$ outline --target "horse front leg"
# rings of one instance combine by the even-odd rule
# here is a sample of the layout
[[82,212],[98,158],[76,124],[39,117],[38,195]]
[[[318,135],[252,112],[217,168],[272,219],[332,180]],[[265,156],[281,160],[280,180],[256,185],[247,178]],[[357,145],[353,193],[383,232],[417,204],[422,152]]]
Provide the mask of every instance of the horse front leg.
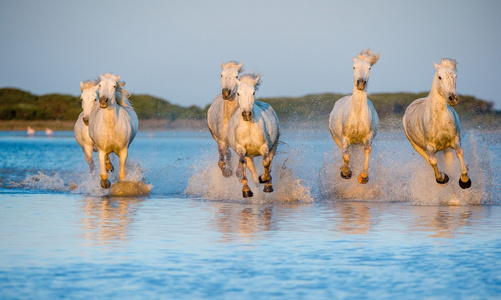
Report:
[[426,152],[428,156],[428,160],[434,170],[435,176],[437,183],[442,184],[446,184],[449,180],[449,178],[447,174],[440,172],[439,171],[437,165],[437,160],[435,154],[436,152],[434,147],[430,145],[427,146],[427,150]]
[[239,149],[236,154],[239,154],[239,167],[241,171],[241,180],[240,180],[243,186],[242,189],[242,193],[244,198],[246,198],[253,197],[253,193],[250,189],[248,185],[248,182],[246,174],[246,163],[247,165],[245,154],[246,153],[244,149]]
[[270,175],[272,158],[272,155],[270,155],[267,145],[263,145],[260,152],[261,152],[263,159],[263,161],[262,161],[265,173],[260,176],[259,177],[259,182],[265,184],[263,191],[266,193],[270,193],[273,192],[272,179]]
[[[228,164],[226,159],[227,155],[228,157],[229,149],[226,143],[218,143],[218,148],[219,158],[218,165],[222,172],[222,175],[227,178],[231,176],[231,169],[229,169]],[[231,154],[229,154],[230,156],[230,160],[231,158]]]
[[456,154],[459,160],[461,168],[461,172],[462,174],[459,180],[459,185],[462,189],[466,189],[470,187],[471,187],[471,181],[467,174],[468,170],[468,166],[465,166],[464,161],[462,148],[457,143],[455,148]]
[[120,168],[119,173],[119,180],[122,181],[125,179],[125,166],[128,154],[128,147],[124,147],[124,148],[120,150],[119,155]]
[[95,167],[92,156],[93,152],[93,146],[86,145],[83,149],[85,159],[89,166],[90,172],[90,173],[94,172],[95,168]]
[[372,137],[365,143],[364,147],[365,159],[362,172],[359,174],[358,178],[358,182],[362,184],[366,184],[369,180],[368,172],[369,168],[369,161],[370,155],[372,148]]
[[110,153],[108,153],[105,158],[106,169],[108,172],[112,172],[114,171],[114,167],[109,157]]
[[342,139],[342,155],[344,163],[342,167],[341,168],[341,177],[345,179],[349,179],[352,177],[352,173],[349,167],[350,155],[349,151],[350,143],[348,139],[344,137]]
[[98,151],[98,155],[100,166],[100,173],[101,181],[100,183],[102,188],[109,188],[111,185],[110,181],[108,180],[108,176],[106,168],[106,164],[105,162],[107,155],[108,154],[101,150]]

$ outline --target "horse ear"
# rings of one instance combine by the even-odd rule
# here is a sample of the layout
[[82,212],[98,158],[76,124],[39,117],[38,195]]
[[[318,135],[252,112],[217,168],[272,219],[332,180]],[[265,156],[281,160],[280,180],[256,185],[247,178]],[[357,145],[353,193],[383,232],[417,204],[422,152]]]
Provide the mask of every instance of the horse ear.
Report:
[[355,63],[357,58],[355,57],[353,57],[353,63]]
[[118,85],[121,87],[125,86],[126,82],[124,81],[120,81],[119,80]]
[[83,92],[83,88],[84,84],[81,80],[80,84],[81,92]]
[[241,63],[237,65],[239,71],[242,67],[244,65],[242,64],[244,63]]
[[380,56],[380,52],[378,52],[375,56],[374,62],[371,64],[373,65],[378,61]]
[[439,67],[440,66],[436,63],[434,63],[434,66],[437,71]]

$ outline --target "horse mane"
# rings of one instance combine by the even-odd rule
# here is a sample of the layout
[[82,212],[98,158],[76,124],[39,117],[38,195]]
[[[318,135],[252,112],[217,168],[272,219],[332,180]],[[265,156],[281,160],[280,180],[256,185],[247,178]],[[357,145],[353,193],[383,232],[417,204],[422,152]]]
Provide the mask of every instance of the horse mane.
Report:
[[239,74],[245,70],[242,67],[242,63],[240,63],[236,61],[229,61],[224,63],[220,66],[224,69],[225,68],[237,68]]
[[371,66],[375,64],[378,60],[380,55],[380,52],[375,55],[373,53],[368,47],[367,49],[358,54],[357,58],[363,60],[368,61]]
[[261,83],[260,77],[262,76],[258,73],[253,73],[251,74],[245,74],[241,76],[240,77],[238,80],[240,82],[244,82],[249,83],[253,85],[256,91],[258,90]]
[[93,80],[88,80],[81,82],[80,81],[81,92],[82,92],[87,89],[91,88],[95,86],[99,83],[99,79],[95,79]]
[[440,64],[442,66],[450,68],[455,71],[457,71],[456,67],[457,63],[455,59],[443,58],[442,57]]
[[120,80],[120,76],[112,74],[113,73],[107,73],[103,75],[100,76],[110,78],[116,82],[117,83],[117,87],[115,88],[116,100],[118,104],[124,107],[131,107],[131,104],[129,100],[130,94],[128,91],[122,88],[125,84],[125,82],[123,81],[118,81]]

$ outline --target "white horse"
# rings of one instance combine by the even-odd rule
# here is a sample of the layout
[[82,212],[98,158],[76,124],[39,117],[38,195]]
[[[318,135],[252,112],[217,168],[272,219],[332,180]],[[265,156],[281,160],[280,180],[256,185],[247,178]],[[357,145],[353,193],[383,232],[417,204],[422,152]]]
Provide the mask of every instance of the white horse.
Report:
[[218,164],[224,177],[230,177],[232,173],[231,166],[231,153],[229,147],[227,134],[229,121],[232,115],[236,110],[238,105],[236,99],[236,89],[238,77],[240,72],[243,71],[241,63],[232,61],[222,64],[221,81],[222,93],[216,96],[208,110],[207,117],[208,126],[211,133],[218,146],[219,159]]
[[83,111],[80,113],[74,126],[74,132],[75,138],[77,142],[81,147],[84,153],[85,159],[89,165],[90,172],[93,172],[94,168],[94,164],[92,156],[94,149],[94,143],[90,137],[88,128],[90,115],[93,108],[96,103],[97,95],[98,83],[98,79],[93,81],[80,82],[81,92],[81,98],[80,96]]
[[125,83],[119,81],[120,77],[109,73],[100,76],[100,81],[98,85],[99,101],[99,106],[92,111],[89,122],[89,134],[97,149],[100,166],[101,186],[104,188],[110,188],[110,183],[107,179],[107,171],[105,161],[107,156],[112,152],[119,156],[120,167],[119,174],[119,180],[123,181],[125,177],[125,165],[128,154],[128,147],[133,140],[138,130],[138,117],[128,101],[128,92],[122,89]]
[[[279,123],[278,118],[272,107],[266,103],[258,101],[254,101],[255,92],[258,88],[260,83],[259,76],[252,74],[246,74],[241,76],[237,83],[237,98],[239,107],[230,119],[228,127],[228,141],[239,157],[239,165],[237,171],[237,177],[241,177],[243,197],[245,198],[254,196],[247,183],[246,170],[247,166],[252,174],[255,182],[265,183],[263,191],[267,193],[273,192],[272,179],[270,175],[272,160],[276,151],[279,139]],[[254,167],[253,160],[254,156],[262,156],[265,173],[257,178]]]
[[460,122],[457,114],[451,106],[456,105],[459,99],[456,89],[456,61],[451,59],[442,59],[440,65],[435,63],[434,64],[436,71],[430,93],[426,98],[421,98],[414,101],[408,106],[403,117],[403,124],[406,136],[415,150],[430,163],[435,173],[436,181],[440,184],[446,184],[449,180],[448,175],[439,171],[437,167],[437,160],[434,154],[439,151],[450,151],[449,147],[455,150],[461,166],[461,175],[459,181],[459,186],[464,189],[471,187],[471,181],[467,174],[467,168],[464,163],[460,137]]
[[341,169],[341,177],[347,179],[351,178],[352,174],[349,166],[350,156],[350,151],[349,149],[352,144],[363,144],[365,151],[365,160],[363,168],[358,177],[358,181],[363,184],[367,183],[369,179],[368,174],[370,153],[372,148],[372,142],[377,132],[377,128],[379,121],[377,113],[372,103],[367,97],[367,85],[369,77],[369,72],[371,68],[379,59],[380,53],[374,55],[370,49],[366,49],[357,56],[353,58],[354,80],[353,94],[339,99],[335,104],[329,118],[329,126],[331,134],[335,142],[341,149],[344,163]]

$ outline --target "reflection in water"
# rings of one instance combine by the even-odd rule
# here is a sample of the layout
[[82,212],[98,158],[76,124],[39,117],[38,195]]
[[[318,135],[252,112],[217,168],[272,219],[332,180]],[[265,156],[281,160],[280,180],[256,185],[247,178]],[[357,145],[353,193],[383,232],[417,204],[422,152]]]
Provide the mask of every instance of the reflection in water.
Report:
[[345,233],[350,234],[367,234],[373,226],[373,222],[371,216],[371,206],[373,209],[374,204],[363,202],[343,202],[335,204],[333,209],[339,214],[339,219],[337,223],[338,229]]
[[216,217],[213,224],[222,235],[222,242],[229,242],[236,236],[250,239],[255,237],[257,233],[271,230],[273,222],[272,220],[274,206],[268,206],[255,205],[248,206],[240,205],[232,203],[215,203],[212,205],[216,207]]
[[111,243],[115,241],[123,241],[127,239],[129,226],[133,221],[135,214],[139,207],[139,203],[144,201],[140,199],[120,198],[96,198],[84,197],[82,209],[84,213],[82,220],[83,238],[93,242],[98,245],[102,245]]
[[474,215],[479,215],[483,207],[469,206],[460,206],[456,207],[444,206],[418,206],[413,208],[413,212],[416,217],[415,222],[416,224],[414,230],[430,232],[429,237],[441,237],[452,238],[457,234],[462,234],[460,229],[469,225]]

